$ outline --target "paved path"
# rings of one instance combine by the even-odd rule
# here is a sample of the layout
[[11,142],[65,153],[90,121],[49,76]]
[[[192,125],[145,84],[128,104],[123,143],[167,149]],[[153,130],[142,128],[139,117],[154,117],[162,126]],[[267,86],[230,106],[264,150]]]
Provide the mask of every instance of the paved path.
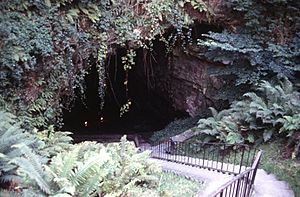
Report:
[[[196,180],[204,181],[204,187],[200,189],[196,196],[197,197],[204,197],[208,195],[212,192],[231,179],[233,175],[224,174],[213,171],[208,170],[177,163],[163,160],[156,159],[150,158],[161,166],[166,171],[171,171],[183,176],[189,177]],[[252,197],[295,197],[294,192],[290,190],[287,183],[282,181],[278,181],[275,176],[271,174],[267,174],[264,170],[258,169],[254,185],[254,189]],[[106,138],[96,135],[98,136],[88,136],[88,139],[92,138],[93,140],[100,141],[105,140],[105,142],[112,140],[118,139],[122,136],[110,136]],[[175,159],[178,160],[187,161],[193,163],[204,162],[196,159],[185,157],[180,158],[176,157]],[[232,171],[236,171],[234,166],[231,164],[227,164],[226,168]],[[151,147],[153,153],[155,154],[160,152],[156,147]],[[215,168],[220,168],[219,163],[217,163],[212,165],[217,167]],[[213,161],[206,161],[205,159],[204,163],[207,162],[210,166],[209,162],[214,163]],[[165,154],[169,157],[167,158],[172,160],[172,156]],[[83,138],[86,140],[86,136],[79,136]],[[128,137],[134,139],[134,135]],[[150,146],[145,149],[150,149]]]
[[293,197],[295,196],[293,191],[291,190],[286,182],[277,180],[277,178],[272,174],[267,174],[264,170],[260,169],[257,172],[257,174],[254,185],[254,191],[252,196],[255,197]]
[[[201,188],[195,197],[203,197],[207,196],[212,192],[217,189],[231,179],[233,175],[224,174],[213,171],[208,170],[176,163],[163,160],[155,159],[151,159],[160,165],[166,171],[171,171],[183,176],[189,177],[196,180],[204,181],[204,188]],[[290,190],[286,182],[278,181],[275,176],[271,174],[267,174],[264,170],[258,169],[254,185],[254,190],[252,194],[253,197],[295,197],[295,196],[292,190]]]

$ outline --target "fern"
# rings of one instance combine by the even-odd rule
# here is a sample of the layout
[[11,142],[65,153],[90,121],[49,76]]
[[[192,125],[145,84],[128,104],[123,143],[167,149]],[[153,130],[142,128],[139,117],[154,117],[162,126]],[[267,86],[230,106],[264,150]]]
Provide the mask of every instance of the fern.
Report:
[[30,177],[30,179],[34,180],[40,188],[41,190],[47,194],[51,194],[51,189],[48,183],[44,180],[45,176],[43,167],[41,166],[48,160],[43,160],[40,156],[36,155],[29,147],[24,144],[18,144],[13,146],[14,148],[18,148],[23,155],[25,156],[23,157],[17,157],[11,160],[10,162],[16,164],[21,172],[25,174]]
[[41,144],[39,145],[38,150],[39,154],[49,157],[49,158],[55,156],[60,152],[68,150],[71,146],[70,142],[71,143],[73,139],[69,135],[73,133],[69,132],[65,132],[55,131],[53,126],[49,126],[48,129],[41,131],[36,130],[38,129],[34,129],[32,133],[37,137]]
[[245,93],[243,100],[233,102],[228,110],[224,110],[218,113],[216,110],[212,109],[213,116],[206,119],[199,119],[197,130],[204,134],[213,136],[217,139],[225,142],[234,143],[253,142],[262,140],[267,141],[273,137],[285,132],[287,137],[291,137],[298,128],[298,116],[300,108],[300,96],[299,92],[295,91],[291,82],[284,78],[278,85],[273,85],[266,81],[261,81],[257,88],[258,93],[251,92]]
[[13,182],[21,179],[17,172],[17,166],[10,162],[12,160],[15,158],[20,157],[22,153],[17,149],[13,146],[19,143],[23,143],[28,145],[32,145],[36,142],[33,136],[31,136],[22,129],[20,127],[20,123],[18,123],[15,116],[8,112],[0,111],[0,154],[1,152],[0,159],[0,182]]

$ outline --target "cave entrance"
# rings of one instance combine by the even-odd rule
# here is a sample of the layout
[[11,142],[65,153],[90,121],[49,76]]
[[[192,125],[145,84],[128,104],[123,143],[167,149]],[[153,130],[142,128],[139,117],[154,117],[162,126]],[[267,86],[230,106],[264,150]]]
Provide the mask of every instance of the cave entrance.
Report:
[[[104,136],[116,136],[119,140],[119,137],[125,134],[130,135],[134,135],[139,134],[148,137],[154,132],[163,128],[174,119],[183,117],[186,114],[174,110],[171,103],[166,97],[161,95],[161,91],[156,87],[152,68],[161,64],[165,66],[167,59],[162,53],[161,49],[158,51],[154,51],[150,54],[145,54],[145,51],[141,49],[136,51],[137,53],[135,67],[129,71],[128,80],[128,89],[127,93],[124,83],[125,79],[125,72],[123,68],[121,57],[126,54],[126,50],[120,49],[115,54],[109,57],[106,69],[107,73],[106,80],[106,88],[103,108],[100,110],[100,100],[98,94],[98,75],[96,66],[93,66],[85,78],[86,88],[85,97],[81,96],[79,91],[76,91],[76,98],[73,105],[70,110],[66,110],[63,117],[64,123],[64,129],[74,132],[75,141],[78,136]],[[129,98],[131,102],[129,111],[120,117],[120,109],[128,100]]]

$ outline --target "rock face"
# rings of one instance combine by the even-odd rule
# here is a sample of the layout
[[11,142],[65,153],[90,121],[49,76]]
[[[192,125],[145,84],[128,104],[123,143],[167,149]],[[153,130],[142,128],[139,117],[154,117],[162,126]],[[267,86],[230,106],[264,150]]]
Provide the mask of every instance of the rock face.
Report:
[[208,68],[212,68],[221,65],[216,65],[204,60],[197,57],[198,52],[194,49],[190,48],[188,53],[184,53],[182,50],[176,49],[174,50],[172,60],[168,63],[168,67],[166,64],[160,64],[155,67],[156,72],[156,76],[157,88],[163,91],[164,95],[168,95],[169,98],[173,105],[176,110],[183,111],[187,112],[190,116],[195,116],[207,109],[210,106],[215,106],[215,101],[214,97],[224,82],[220,79],[208,73]]

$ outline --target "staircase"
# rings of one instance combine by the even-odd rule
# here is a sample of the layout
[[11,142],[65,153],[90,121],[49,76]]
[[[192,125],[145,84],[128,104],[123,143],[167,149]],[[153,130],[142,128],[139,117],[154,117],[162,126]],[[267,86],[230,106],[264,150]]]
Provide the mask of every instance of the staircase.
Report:
[[254,186],[253,197],[293,197],[295,196],[293,191],[291,190],[286,182],[277,180],[276,177],[272,174],[267,174],[264,170],[260,169],[257,172],[257,176],[255,180]]
[[[170,171],[183,176],[188,177],[192,179],[200,181],[205,183],[205,187],[200,189],[196,196],[197,197],[215,196],[215,194],[209,195],[218,190],[222,186],[227,183],[235,177],[234,174],[238,175],[242,172],[249,169],[252,166],[240,166],[228,163],[214,161],[210,160],[206,160],[199,158],[192,158],[187,156],[173,155],[168,152],[170,147],[168,143],[163,143],[156,146],[149,148],[152,152],[152,156],[151,160],[155,162],[161,166],[164,171]],[[291,190],[286,182],[277,180],[275,176],[271,174],[267,174],[264,170],[258,169],[256,173],[256,177],[254,181],[253,189],[251,195],[253,197],[295,197],[294,192]],[[229,194],[227,192],[220,195],[226,197],[233,197],[244,196],[244,194],[236,193],[234,192]],[[259,163],[259,159],[256,158],[254,163]],[[202,167],[202,163],[205,164],[203,169]]]
[[[156,163],[162,167],[164,171],[173,172],[179,175],[191,178],[191,179],[196,180],[200,182],[204,182],[204,188],[200,188],[199,192],[197,193],[196,197],[205,197],[220,187],[232,178],[233,178],[233,175],[224,174],[218,172],[186,165],[172,162],[163,160],[155,159],[151,158],[152,161]],[[253,190],[252,197],[295,197],[294,193],[289,187],[287,183],[283,181],[278,181],[275,176],[271,174],[267,174],[264,170],[260,169],[257,172]]]

